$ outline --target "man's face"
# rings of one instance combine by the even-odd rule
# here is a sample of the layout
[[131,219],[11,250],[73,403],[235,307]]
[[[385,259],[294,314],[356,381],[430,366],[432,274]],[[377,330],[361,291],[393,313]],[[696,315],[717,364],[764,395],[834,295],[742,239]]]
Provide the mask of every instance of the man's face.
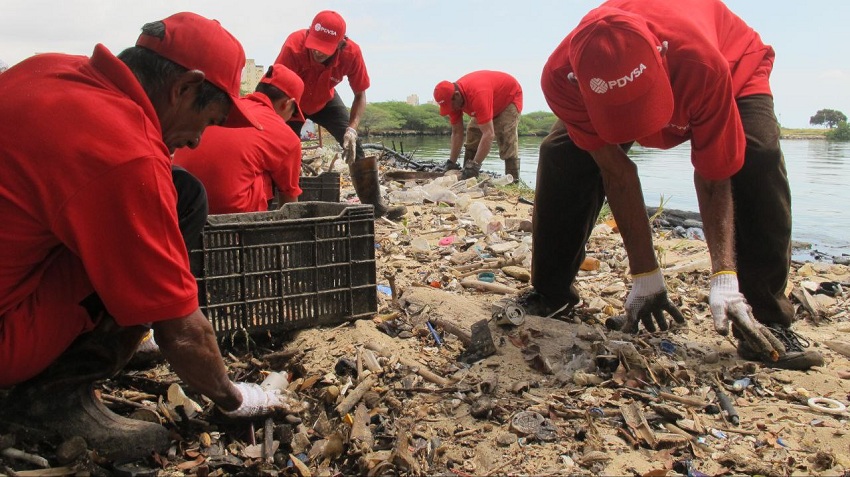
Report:
[[332,54],[330,55],[325,54],[318,50],[312,49],[309,50],[312,60],[318,63],[322,63],[332,56]]
[[225,102],[213,101],[200,110],[194,105],[198,89],[198,85],[190,85],[185,90],[178,93],[176,99],[160,119],[162,128],[163,139],[171,154],[177,149],[183,147],[195,148],[199,145],[201,137],[207,126],[224,124],[231,107],[230,101]]
[[464,102],[463,96],[458,91],[454,91],[456,92],[452,95],[451,102],[452,108],[455,110],[459,110],[463,108]]

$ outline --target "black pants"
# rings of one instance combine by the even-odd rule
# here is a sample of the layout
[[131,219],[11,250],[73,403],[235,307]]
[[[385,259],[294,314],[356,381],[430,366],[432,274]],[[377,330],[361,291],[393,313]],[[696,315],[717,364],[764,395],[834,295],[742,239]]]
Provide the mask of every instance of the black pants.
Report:
[[[731,179],[733,189],[736,256],[740,289],[752,307],[755,318],[762,323],[790,326],[794,315],[793,307],[784,293],[790,265],[791,247],[791,197],[784,160],[779,143],[779,127],[775,116],[772,97],[764,94],[737,99],[737,103],[747,141],[744,167]],[[563,123],[558,120],[540,146],[533,225],[532,285],[553,304],[561,304],[578,299],[569,289],[585,256],[585,247],[604,201],[605,193],[600,170],[590,155],[572,142]],[[630,144],[623,144],[623,149],[628,151]]]
[[[340,146],[342,146],[344,135],[349,124],[350,116],[349,110],[342,101],[338,93],[335,90],[333,99],[328,102],[320,111],[309,115],[305,115],[305,118],[310,120],[324,128],[336,139]],[[299,121],[289,121],[287,124],[292,128],[299,137],[304,123]],[[356,146],[356,153],[355,160],[359,161],[366,157],[361,145],[361,140],[358,138]]]
[[180,166],[172,165],[172,171],[173,181],[178,194],[177,207],[177,212],[179,227],[188,251],[200,247],[201,236],[208,214],[208,203],[205,189],[200,180]]

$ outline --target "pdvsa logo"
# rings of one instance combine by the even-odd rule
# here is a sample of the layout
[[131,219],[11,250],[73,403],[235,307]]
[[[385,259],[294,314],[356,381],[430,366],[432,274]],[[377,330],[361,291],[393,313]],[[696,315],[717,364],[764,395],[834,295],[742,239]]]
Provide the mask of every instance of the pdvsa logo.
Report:
[[320,23],[316,23],[314,29],[318,32],[322,32],[332,36],[337,36],[337,32],[335,31],[322,26]]
[[628,75],[622,77],[615,80],[606,81],[600,78],[592,78],[589,83],[590,89],[596,93],[600,94],[604,94],[609,90],[616,88],[623,88],[640,76],[647,68],[644,64],[640,64]]

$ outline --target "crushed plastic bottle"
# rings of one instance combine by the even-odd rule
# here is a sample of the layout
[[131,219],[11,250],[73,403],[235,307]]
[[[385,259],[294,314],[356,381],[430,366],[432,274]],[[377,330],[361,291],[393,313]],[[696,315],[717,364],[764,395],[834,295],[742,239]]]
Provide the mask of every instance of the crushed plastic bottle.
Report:
[[397,190],[390,192],[389,197],[390,202],[397,204],[422,204],[426,196],[425,192],[420,185],[411,189],[405,190]]
[[492,180],[491,183],[495,186],[505,186],[509,184],[513,183],[514,179],[512,175],[511,174],[507,174],[502,177]]
[[468,212],[476,226],[483,232],[488,235],[502,229],[502,223],[498,220],[484,203],[476,201],[470,204],[467,212]]

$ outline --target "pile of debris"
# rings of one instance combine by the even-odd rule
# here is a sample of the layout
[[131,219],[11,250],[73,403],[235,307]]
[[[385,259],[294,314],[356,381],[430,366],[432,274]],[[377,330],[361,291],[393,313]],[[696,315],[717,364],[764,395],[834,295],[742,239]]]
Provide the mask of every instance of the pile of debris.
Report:
[[[734,341],[714,333],[707,304],[708,253],[695,231],[680,237],[673,228],[656,228],[655,243],[673,301],[685,311],[687,325],[665,332],[630,335],[604,329],[605,320],[622,313],[629,286],[628,261],[614,221],[600,221],[593,233],[577,284],[583,300],[567,322],[529,315],[512,298],[529,285],[532,204],[527,191],[486,176],[466,181],[406,172],[385,183],[389,200],[406,203],[409,213],[399,224],[380,219],[376,224],[379,309],[373,319],[282,335],[230,336],[222,343],[232,378],[282,388],[299,404],[288,412],[251,422],[226,420],[209,401],[185,388],[164,363],[125,373],[101,387],[103,402],[122,414],[163,423],[174,432],[174,444],[167,453],[129,464],[105,462],[82,445],[56,442],[14,442],[0,437],[0,473],[11,475],[264,475],[413,475],[490,476],[514,474],[629,475],[653,476],[841,474],[850,470],[847,403],[850,386],[850,270],[847,266],[821,263],[794,263],[788,290],[798,307],[796,329],[826,356],[827,366],[804,373],[774,370],[736,358]],[[349,186],[342,196],[357,200]]]

